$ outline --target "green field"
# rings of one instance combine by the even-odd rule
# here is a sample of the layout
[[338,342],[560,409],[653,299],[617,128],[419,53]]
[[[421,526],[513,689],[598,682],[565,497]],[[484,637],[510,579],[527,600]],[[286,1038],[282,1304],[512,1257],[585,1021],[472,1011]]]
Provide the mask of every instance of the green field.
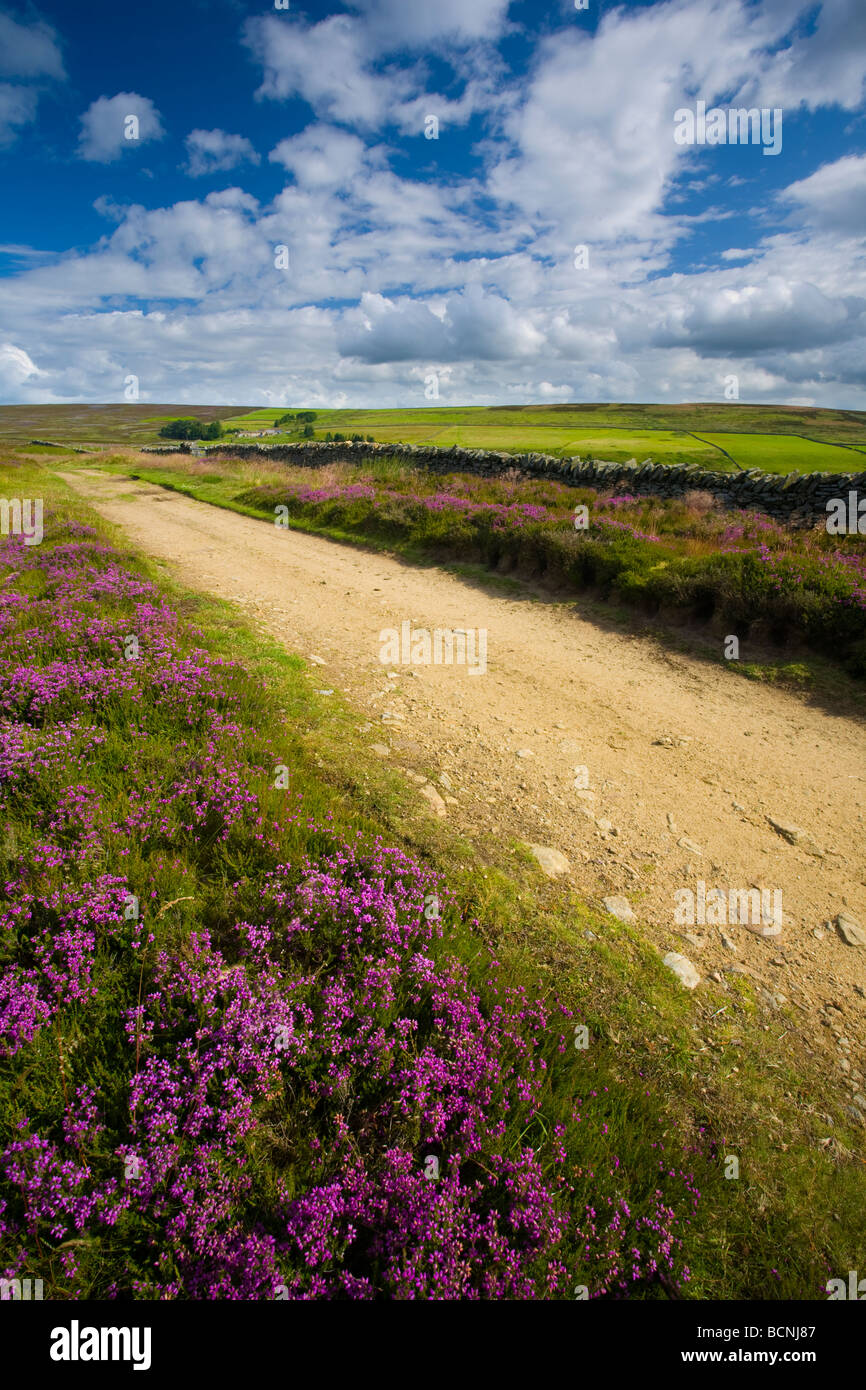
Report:
[[[652,458],[656,463],[692,465],[719,471],[758,468],[773,472],[857,472],[861,467],[852,449],[865,446],[866,413],[842,412],[711,405],[667,407],[617,406],[429,409],[402,411],[319,410],[315,426],[317,439],[329,432],[371,434],[380,442],[480,448],[510,452],[540,452],[560,457],[591,456],[614,462]],[[271,428],[284,410],[251,411],[225,420],[226,427],[244,431]],[[285,442],[294,441],[300,435],[285,429]]]
[[[317,410],[315,438],[331,433],[371,436],[378,442],[480,448],[516,453],[539,452],[561,457],[580,455],[615,462],[650,459],[663,464],[687,464],[719,471],[758,468],[773,472],[860,472],[859,452],[866,450],[866,412],[787,407],[697,403],[678,405],[603,404],[552,406],[418,408],[397,410]],[[271,428],[287,407],[255,409],[135,403],[107,405],[0,406],[0,442],[21,447],[35,440],[98,448],[117,444],[135,447],[159,443],[159,429],[168,419],[193,415],[205,422],[219,418],[227,428],[242,431]],[[266,444],[293,442],[301,437],[300,427],[262,441]]]
[[857,449],[794,436],[721,433],[705,435],[706,440],[727,450],[742,469],[758,469],[773,473],[804,472],[859,472],[863,466]]

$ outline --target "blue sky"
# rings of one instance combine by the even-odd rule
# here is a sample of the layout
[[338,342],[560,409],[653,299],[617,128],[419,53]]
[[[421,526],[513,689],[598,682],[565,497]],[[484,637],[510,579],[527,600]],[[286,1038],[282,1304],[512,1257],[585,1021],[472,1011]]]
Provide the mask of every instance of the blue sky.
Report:
[[[236,0],[151,0],[147,6],[0,2],[0,400],[7,402],[120,401],[133,374],[143,401],[255,405],[400,406],[534,402],[722,400],[733,376],[742,401],[863,407],[866,396],[866,0],[589,0],[585,10],[566,0],[291,0],[288,9]],[[768,111],[760,143],[678,143],[674,131],[701,104]],[[440,397],[425,394],[434,372]]]

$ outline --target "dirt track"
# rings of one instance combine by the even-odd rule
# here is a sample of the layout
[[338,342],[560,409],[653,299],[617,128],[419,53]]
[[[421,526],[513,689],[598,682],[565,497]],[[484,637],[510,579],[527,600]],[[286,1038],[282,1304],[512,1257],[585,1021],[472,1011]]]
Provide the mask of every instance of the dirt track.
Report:
[[[807,1042],[832,1048],[834,1071],[858,1079],[866,1020],[866,950],[844,944],[832,927],[820,940],[812,933],[845,909],[866,926],[866,732],[862,725],[688,656],[660,652],[644,638],[605,631],[580,616],[580,603],[549,603],[492,595],[437,569],[413,569],[396,560],[243,517],[152,486],[88,471],[60,475],[146,552],[165,563],[186,585],[234,601],[263,629],[303,656],[318,655],[325,665],[311,664],[315,687],[344,693],[369,726],[369,741],[390,747],[390,760],[411,773],[448,774],[438,792],[453,799],[437,808],[469,836],[491,831],[557,849],[571,861],[571,882],[588,896],[628,896],[646,936],[663,950],[680,950],[706,976],[737,964],[798,1007]],[[674,926],[675,890],[709,887],[781,889],[785,911],[782,935],[761,938],[743,925],[722,928],[737,950],[724,946],[717,926]],[[470,676],[465,666],[381,664],[379,633],[408,621],[417,628],[487,629],[487,674]],[[791,845],[768,824],[767,816],[802,828],[805,840]],[[575,788],[575,767],[588,767],[589,789]],[[836,1049],[830,1026],[851,1040],[853,1050]]]

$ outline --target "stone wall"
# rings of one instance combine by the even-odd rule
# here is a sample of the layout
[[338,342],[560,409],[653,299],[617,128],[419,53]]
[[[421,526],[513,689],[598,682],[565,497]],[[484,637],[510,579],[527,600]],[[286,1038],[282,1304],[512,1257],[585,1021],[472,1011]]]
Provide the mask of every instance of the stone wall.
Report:
[[[649,462],[640,465],[554,457],[537,453],[513,454],[483,450],[394,444],[311,441],[270,447],[222,444],[205,449],[207,457],[285,461],[296,466],[319,467],[332,462],[364,463],[382,457],[398,458],[436,472],[467,472],[493,477],[516,467],[526,475],[553,478],[570,485],[670,497],[681,496],[693,488],[711,492],[724,507],[756,509],[778,519],[806,526],[827,518],[826,502],[832,498],[846,498],[851,490],[866,496],[866,471],[854,473],[770,474],[755,470],[730,473],[714,472],[695,467],[671,466]],[[191,453],[189,444],[178,447],[145,449],[149,454]]]

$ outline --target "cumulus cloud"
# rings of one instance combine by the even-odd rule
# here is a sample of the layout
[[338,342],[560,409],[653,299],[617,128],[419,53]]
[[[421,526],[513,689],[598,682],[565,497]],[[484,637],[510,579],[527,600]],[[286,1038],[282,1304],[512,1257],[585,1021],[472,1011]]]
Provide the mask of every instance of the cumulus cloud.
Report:
[[288,22],[274,15],[249,19],[244,30],[245,42],[263,67],[263,81],[257,95],[277,99],[300,98],[326,119],[371,128],[381,125],[391,102],[408,90],[408,78],[402,73],[383,74],[372,72],[363,28],[348,15],[332,16],[312,26],[299,22]]
[[0,147],[11,145],[21,133],[21,129],[36,119],[40,91],[46,79],[63,79],[65,74],[56,32],[45,23],[23,24],[0,12],[0,77],[13,78],[14,82],[0,82]]
[[800,350],[850,337],[856,330],[863,331],[866,301],[848,303],[825,294],[813,284],[793,281],[770,275],[759,284],[748,284],[738,287],[727,285],[702,289],[690,305],[678,314],[675,326],[661,328],[654,339],[659,345],[683,340],[695,350],[713,355],[736,354],[747,356],[796,344]]
[[811,175],[788,186],[780,195],[782,201],[796,206],[810,225],[823,229],[833,229],[861,237],[866,226],[866,155],[851,155],[822,166]]
[[18,23],[7,14],[0,13],[0,75],[24,79],[43,77],[62,79],[65,75],[62,58],[56,33],[50,26],[42,22],[27,24]]
[[[766,98],[763,103],[792,108],[804,105],[812,109],[828,105],[839,105],[852,110],[862,102],[866,77],[866,9],[861,0],[778,0],[777,0],[765,0],[767,14],[780,20],[787,28],[787,43],[764,58],[758,65],[760,87]],[[802,23],[807,17],[814,21],[807,27]]]
[[405,299],[393,302],[379,294],[364,294],[358,313],[346,316],[338,334],[338,347],[344,356],[356,357],[368,363],[427,360],[439,362],[478,361],[499,361],[532,356],[544,340],[525,315],[521,315],[501,296],[485,294],[479,286],[470,286],[464,293],[447,298],[438,313],[431,304]]
[[282,140],[269,155],[269,161],[280,163],[292,173],[298,184],[313,188],[334,187],[347,184],[358,174],[367,156],[366,146],[361,139],[338,128],[315,124],[298,135]]
[[229,134],[219,129],[208,130],[194,129],[186,138],[188,160],[184,170],[193,178],[233,169],[243,162],[260,164],[260,156],[246,137],[236,134]]
[[437,40],[445,39],[457,43],[467,43],[476,40],[493,40],[499,37],[505,26],[511,0],[438,0],[434,3],[409,3],[405,0],[351,0],[352,7],[363,15],[371,46],[385,52],[428,45]]
[[78,151],[83,160],[105,163],[115,162],[127,150],[137,148],[146,141],[163,139],[165,134],[159,113],[150,99],[134,93],[124,92],[110,98],[103,96],[94,101],[82,117]]
[[34,89],[0,82],[0,146],[10,145],[20,133],[20,128],[30,123],[35,119],[38,101],[38,95]]
[[0,391],[5,400],[17,403],[21,398],[21,388],[28,383],[35,384],[38,378],[44,377],[46,373],[41,372],[24,349],[9,342],[0,343]]

